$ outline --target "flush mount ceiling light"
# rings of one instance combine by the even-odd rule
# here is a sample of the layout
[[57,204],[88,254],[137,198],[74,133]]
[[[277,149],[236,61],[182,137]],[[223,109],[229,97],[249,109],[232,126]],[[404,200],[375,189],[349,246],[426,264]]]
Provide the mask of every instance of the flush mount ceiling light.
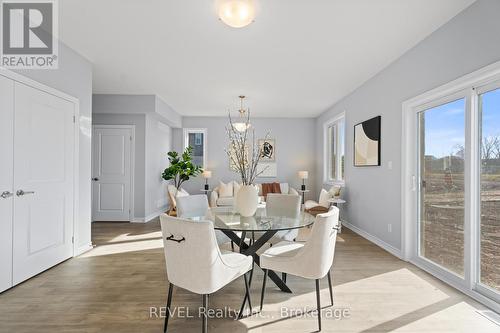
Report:
[[217,0],[217,9],[219,18],[226,24],[232,27],[237,28],[241,28],[246,26],[253,22],[255,18],[256,8],[254,0]]

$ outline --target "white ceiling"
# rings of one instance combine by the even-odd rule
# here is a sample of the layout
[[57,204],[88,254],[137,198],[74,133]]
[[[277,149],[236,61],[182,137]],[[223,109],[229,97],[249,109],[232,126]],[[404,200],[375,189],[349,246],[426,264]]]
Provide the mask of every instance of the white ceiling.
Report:
[[248,95],[247,105],[251,108],[253,116],[283,117],[315,117],[377,73],[473,2],[473,0],[260,0],[256,21],[245,28],[239,29],[230,28],[217,19],[213,0],[60,0],[60,36],[65,43],[94,63],[94,93],[143,94],[156,94],[182,115],[202,115],[211,116],[226,115],[228,108],[235,109],[238,105],[238,94]]

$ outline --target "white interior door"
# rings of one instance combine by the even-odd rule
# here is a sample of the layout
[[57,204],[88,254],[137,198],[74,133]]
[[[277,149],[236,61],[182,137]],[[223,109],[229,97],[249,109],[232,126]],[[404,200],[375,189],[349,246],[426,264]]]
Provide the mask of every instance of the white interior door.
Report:
[[0,76],[0,154],[2,161],[0,164],[0,292],[12,286],[12,230],[13,196],[13,131],[14,109],[13,103],[14,85],[13,81]]
[[131,153],[132,129],[128,128],[108,127],[94,126],[93,135],[93,178],[92,201],[93,221],[130,221],[130,202],[131,180]]
[[14,188],[16,195],[14,202],[13,247],[13,283],[16,284],[58,263],[71,257],[73,253],[74,175],[74,103],[17,82],[15,86],[14,155]]

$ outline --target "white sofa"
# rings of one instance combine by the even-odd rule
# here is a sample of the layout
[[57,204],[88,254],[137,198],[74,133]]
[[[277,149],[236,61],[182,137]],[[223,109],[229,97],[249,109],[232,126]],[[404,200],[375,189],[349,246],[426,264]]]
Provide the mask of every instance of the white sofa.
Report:
[[[211,192],[210,199],[210,207],[215,207],[234,206],[234,198],[236,194],[234,192],[234,188],[235,188],[234,184],[240,185],[236,181],[232,181],[233,185],[233,190],[232,195],[221,196],[220,194],[219,187],[213,188],[215,189]],[[288,183],[280,183],[280,189],[282,194],[292,194],[299,195],[297,191],[290,187]],[[261,184],[256,184],[258,187],[258,191],[260,202],[265,202],[264,198],[262,195],[262,188]]]

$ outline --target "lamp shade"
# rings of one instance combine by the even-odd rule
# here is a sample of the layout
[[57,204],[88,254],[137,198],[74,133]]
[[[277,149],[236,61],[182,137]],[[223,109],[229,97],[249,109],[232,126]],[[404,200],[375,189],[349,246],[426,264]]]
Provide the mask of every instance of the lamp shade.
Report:
[[301,179],[308,179],[308,171],[299,171],[298,173],[298,177]]
[[203,178],[206,178],[207,179],[212,177],[212,171],[206,170],[202,173]]

